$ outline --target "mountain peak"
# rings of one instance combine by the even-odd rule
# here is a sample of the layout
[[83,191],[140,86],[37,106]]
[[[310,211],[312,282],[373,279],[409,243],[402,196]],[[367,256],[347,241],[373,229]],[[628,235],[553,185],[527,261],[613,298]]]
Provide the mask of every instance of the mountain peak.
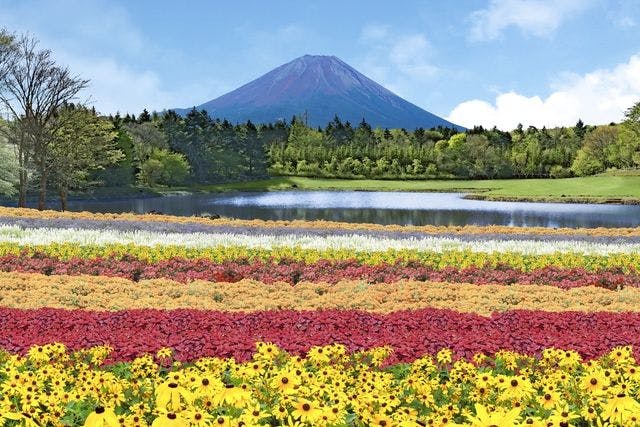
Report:
[[[250,120],[255,123],[264,123],[290,119],[294,115],[305,114],[311,126],[325,126],[337,114],[342,120],[357,123],[364,119],[374,127],[384,127],[389,128],[402,127],[410,129],[421,127],[427,128],[439,126],[452,127],[457,126],[416,106],[401,98],[362,74],[336,56],[306,54],[276,68],[255,80],[239,88],[220,97],[196,107],[207,111],[212,117],[225,118],[233,122],[243,122]],[[188,110],[178,110],[180,114]]]

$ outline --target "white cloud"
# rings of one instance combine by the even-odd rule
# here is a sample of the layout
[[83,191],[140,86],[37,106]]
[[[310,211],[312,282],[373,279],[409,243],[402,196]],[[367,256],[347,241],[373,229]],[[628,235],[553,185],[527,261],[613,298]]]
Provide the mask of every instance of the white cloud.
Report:
[[412,33],[406,34],[393,31],[387,25],[372,24],[364,27],[361,31],[359,41],[365,48],[365,53],[360,59],[357,67],[369,77],[401,96],[411,99],[416,93],[416,88],[433,80],[439,73],[439,68],[432,62],[435,50],[423,33]]
[[370,41],[371,40],[379,40],[383,39],[388,36],[389,32],[389,27],[385,25],[375,24],[370,24],[366,26],[361,30],[361,39]]
[[518,124],[550,127],[555,126],[572,126],[580,119],[589,124],[604,124],[621,120],[626,109],[640,100],[640,54],[630,57],[628,62],[619,65],[612,69],[600,69],[584,75],[568,75],[562,84],[556,85],[556,90],[544,99],[538,96],[529,97],[512,91],[498,95],[494,104],[481,100],[472,100],[461,103],[452,110],[447,119],[455,123],[468,127],[479,125],[486,127],[496,126],[501,129],[508,130],[515,128]]
[[[147,63],[152,64],[167,54],[166,49],[157,47],[139,31],[126,9],[106,0],[87,1],[77,0],[61,0],[57,2],[36,1],[29,4],[17,3],[3,6],[0,10],[0,23],[18,33],[30,33],[40,40],[40,47],[52,50],[56,62],[69,68],[72,73],[90,81],[89,86],[77,99],[82,102],[87,101],[103,114],[119,112],[139,113],[143,108],[161,110],[165,108],[187,106],[194,96],[185,85],[169,87]],[[206,93],[217,86],[213,81],[211,87],[199,90],[199,94]]]
[[546,37],[553,33],[563,22],[574,14],[581,12],[591,5],[592,0],[491,0],[487,8],[476,11],[469,16],[469,20],[472,24],[470,35],[471,39],[477,41],[497,39],[505,29],[512,26],[520,28],[524,32],[539,37]]
[[160,79],[155,73],[148,71],[138,72],[120,63],[112,58],[105,57],[88,60],[63,54],[61,62],[67,64],[73,73],[90,80],[89,87],[81,94],[80,101],[88,101],[88,105],[93,105],[100,112],[106,114],[118,112],[124,113],[128,112],[138,114],[143,108],[161,110],[168,106],[179,106],[183,101],[177,104],[178,100],[171,94],[163,90]]
[[640,0],[618,0],[618,1],[607,4],[607,15],[610,21],[617,27],[622,30],[629,30],[637,26],[638,22],[640,6]]
[[393,43],[389,52],[389,58],[396,67],[404,73],[418,78],[423,77],[432,77],[437,71],[437,67],[429,62],[429,54],[434,50],[423,34],[414,34],[412,35],[398,37]]

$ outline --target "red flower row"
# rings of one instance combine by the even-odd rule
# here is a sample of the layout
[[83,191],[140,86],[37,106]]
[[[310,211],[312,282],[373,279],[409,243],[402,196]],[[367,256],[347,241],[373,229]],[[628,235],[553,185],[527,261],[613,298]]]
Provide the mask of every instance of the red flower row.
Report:
[[486,317],[473,314],[463,314],[448,310],[428,309],[398,312],[382,315],[356,311],[268,311],[248,314],[190,310],[163,311],[159,310],[134,310],[115,312],[49,309],[27,310],[0,308],[0,347],[12,352],[24,352],[34,344],[61,342],[73,349],[105,344],[116,348],[111,360],[128,360],[144,352],[153,352],[165,346],[175,349],[178,359],[189,360],[204,356],[235,357],[243,361],[251,356],[256,341],[272,342],[293,353],[303,353],[313,346],[334,343],[343,343],[353,350],[389,345],[395,350],[391,362],[408,362],[426,353],[434,353],[443,347],[451,348],[457,355],[470,357],[477,352],[494,353],[502,348],[535,355],[548,346],[576,350],[588,358],[598,357],[618,345],[633,345],[640,350],[640,314],[585,313],[577,312],[555,313],[532,311],[513,311]]
[[634,273],[626,274],[618,269],[593,272],[582,268],[563,268],[551,266],[527,272],[510,267],[493,268],[483,267],[435,269],[414,263],[408,265],[399,263],[393,264],[364,265],[355,261],[321,261],[310,264],[295,261],[276,263],[240,260],[217,263],[204,259],[173,259],[150,264],[137,259],[96,258],[92,259],[77,258],[64,260],[42,255],[35,257],[24,255],[7,255],[0,258],[0,271],[74,275],[84,274],[127,278],[136,281],[142,279],[166,278],[186,283],[197,279],[218,282],[234,282],[247,278],[261,281],[265,283],[284,282],[294,284],[301,281],[335,283],[341,280],[363,280],[373,283],[390,283],[405,279],[440,282],[486,284],[544,284],[567,288],[587,286],[596,286],[614,290],[629,286],[640,287],[640,275]]

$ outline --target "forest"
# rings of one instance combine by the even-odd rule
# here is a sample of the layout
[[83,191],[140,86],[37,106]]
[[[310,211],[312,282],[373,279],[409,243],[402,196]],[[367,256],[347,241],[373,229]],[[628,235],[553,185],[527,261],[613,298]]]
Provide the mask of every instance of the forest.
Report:
[[[461,133],[449,128],[426,129],[373,129],[364,120],[355,127],[337,117],[324,128],[309,128],[301,118],[293,117],[290,121],[257,126],[250,122],[234,125],[225,120],[211,118],[206,112],[193,110],[183,118],[170,111],[162,114],[143,112],[138,116],[109,117],[118,133],[118,145],[128,155],[106,175],[123,177],[123,181],[111,185],[132,184],[135,177],[148,185],[159,184],[169,185],[218,182],[253,179],[272,175],[344,178],[403,179],[554,178],[593,175],[609,169],[640,168],[640,102],[627,110],[624,122],[600,126],[588,126],[579,120],[574,127],[551,128],[519,127],[510,132],[477,127]],[[180,159],[181,171],[166,173],[172,155]]]

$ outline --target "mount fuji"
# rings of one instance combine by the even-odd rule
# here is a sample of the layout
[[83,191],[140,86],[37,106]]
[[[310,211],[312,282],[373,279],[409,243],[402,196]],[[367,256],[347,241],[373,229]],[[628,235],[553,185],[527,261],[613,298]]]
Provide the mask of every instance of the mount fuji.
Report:
[[[274,122],[281,120],[290,120],[294,115],[303,117],[310,126],[324,126],[337,115],[344,122],[349,121],[355,126],[364,118],[372,127],[413,129],[417,128],[446,127],[464,129],[405,100],[359,72],[335,56],[305,55],[276,68],[262,76],[228,93],[208,102],[195,106],[197,110],[206,110],[211,117],[229,120],[233,123],[251,121],[256,124]],[[178,114],[185,114],[191,109],[175,109]]]

